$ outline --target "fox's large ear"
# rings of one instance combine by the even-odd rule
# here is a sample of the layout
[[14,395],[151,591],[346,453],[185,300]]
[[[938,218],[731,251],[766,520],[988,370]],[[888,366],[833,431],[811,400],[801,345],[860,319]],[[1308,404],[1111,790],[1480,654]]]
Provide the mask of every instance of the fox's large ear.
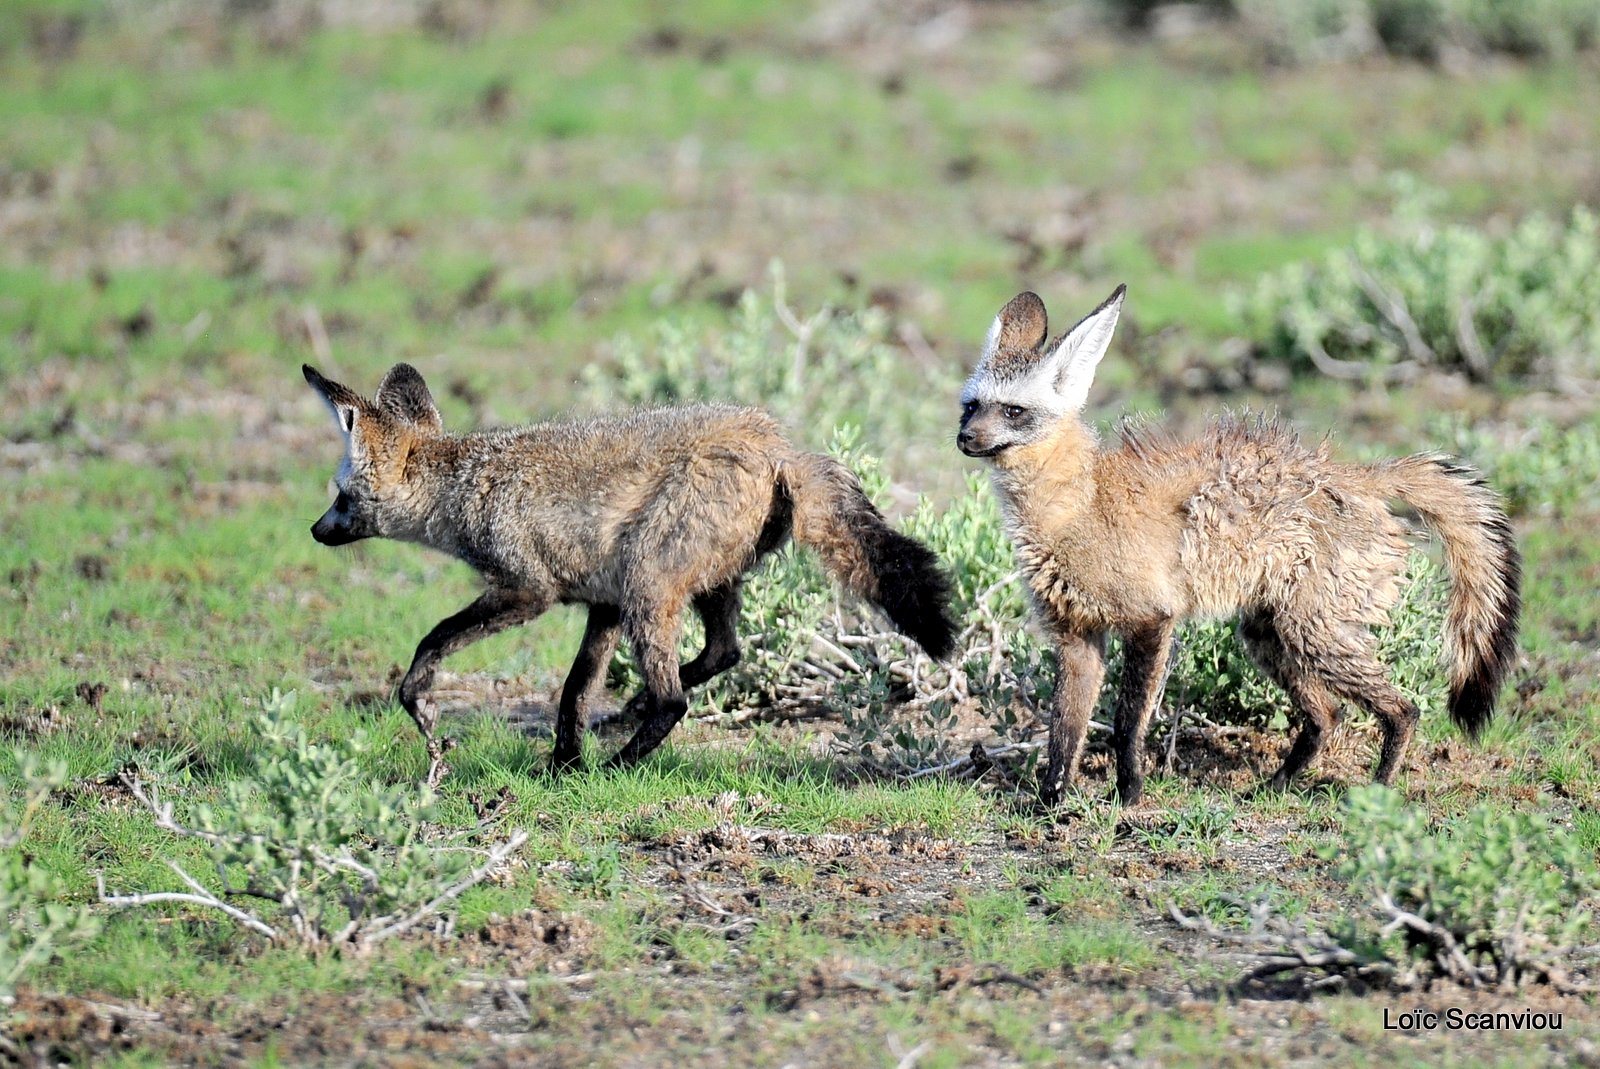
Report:
[[302,368],[305,379],[321,396],[334,414],[341,430],[347,435],[352,435],[363,407],[363,401],[354,391],[343,385],[326,378],[306,363]]
[[442,420],[423,378],[415,368],[405,363],[398,363],[387,373],[379,387],[375,399],[378,407],[399,419],[435,431],[442,430]]
[[1011,352],[1036,350],[1044,344],[1048,331],[1048,320],[1045,307],[1041,299],[1033,292],[1023,292],[1012,299],[1000,310],[992,324],[984,345],[982,362],[988,362],[998,351],[1005,350]]
[[1084,407],[1098,365],[1109,348],[1126,292],[1124,284],[1118,286],[1103,303],[1067,332],[1049,358],[1057,391],[1068,410],[1078,410]]

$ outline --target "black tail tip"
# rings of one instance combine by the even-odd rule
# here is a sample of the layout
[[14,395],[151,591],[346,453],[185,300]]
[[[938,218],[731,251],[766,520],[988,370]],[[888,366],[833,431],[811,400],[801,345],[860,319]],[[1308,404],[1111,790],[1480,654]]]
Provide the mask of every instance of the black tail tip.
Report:
[[907,632],[934,660],[944,661],[955,651],[955,623],[949,614],[947,604],[941,603],[930,607],[918,625],[908,625]]
[[933,658],[943,661],[954,652],[956,644],[956,624],[950,612],[951,586],[934,553],[920,542],[892,531],[872,551],[879,595],[874,599],[900,631],[914,640]]
[[1498,682],[1482,678],[1475,678],[1467,681],[1461,688],[1450,695],[1449,712],[1452,720],[1470,740],[1477,741],[1493,718],[1495,702],[1499,688]]

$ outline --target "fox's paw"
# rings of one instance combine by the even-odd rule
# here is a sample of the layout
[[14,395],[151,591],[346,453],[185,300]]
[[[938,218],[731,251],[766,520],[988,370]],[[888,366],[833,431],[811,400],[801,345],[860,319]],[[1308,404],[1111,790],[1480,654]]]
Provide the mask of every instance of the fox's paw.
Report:
[[568,772],[582,771],[583,761],[580,752],[566,753],[557,752],[552,754],[549,768],[552,774],[559,775]]
[[1041,807],[1047,812],[1057,809],[1064,799],[1069,783],[1069,775],[1058,767],[1052,766],[1046,768],[1040,777],[1038,795]]
[[450,772],[450,767],[444,757],[457,746],[455,738],[434,736],[427,737],[427,751],[430,761],[429,768],[424,781],[427,787],[431,789],[437,788],[439,784]]
[[402,703],[421,731],[426,736],[431,738],[438,719],[438,706],[434,701],[420,696],[413,697],[408,701],[402,695]]

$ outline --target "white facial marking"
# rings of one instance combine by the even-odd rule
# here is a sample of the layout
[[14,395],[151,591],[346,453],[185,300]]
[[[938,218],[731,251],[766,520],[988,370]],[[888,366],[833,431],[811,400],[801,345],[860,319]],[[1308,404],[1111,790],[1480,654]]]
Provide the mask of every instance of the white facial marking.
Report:
[[982,351],[980,362],[986,362],[996,351],[1003,327],[1002,317],[997,315],[993,321],[985,340]]

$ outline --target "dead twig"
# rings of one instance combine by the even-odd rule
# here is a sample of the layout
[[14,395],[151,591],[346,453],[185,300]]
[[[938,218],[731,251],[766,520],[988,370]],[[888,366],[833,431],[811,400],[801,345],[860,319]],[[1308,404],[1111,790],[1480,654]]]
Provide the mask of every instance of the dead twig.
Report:
[[140,893],[124,895],[107,894],[103,873],[97,875],[98,900],[103,904],[115,907],[141,906],[161,902],[177,902],[198,905],[219,910],[250,929],[278,942],[281,937],[279,931],[249,912],[223,901],[195,880],[176,863],[169,860],[168,865],[187,885],[194,889],[194,893],[174,892]]

